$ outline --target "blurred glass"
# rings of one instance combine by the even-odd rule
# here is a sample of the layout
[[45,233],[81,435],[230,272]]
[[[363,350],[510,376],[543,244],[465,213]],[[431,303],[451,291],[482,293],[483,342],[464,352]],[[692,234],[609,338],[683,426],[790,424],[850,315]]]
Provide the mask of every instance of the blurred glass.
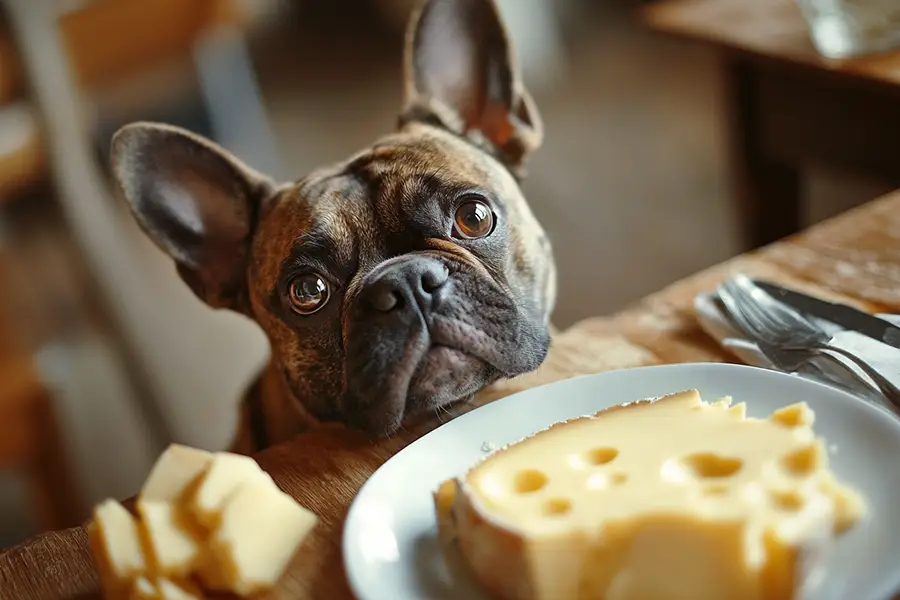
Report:
[[808,23],[813,43],[821,54],[830,58],[846,58],[879,52],[900,46],[900,0],[798,0],[802,12]]

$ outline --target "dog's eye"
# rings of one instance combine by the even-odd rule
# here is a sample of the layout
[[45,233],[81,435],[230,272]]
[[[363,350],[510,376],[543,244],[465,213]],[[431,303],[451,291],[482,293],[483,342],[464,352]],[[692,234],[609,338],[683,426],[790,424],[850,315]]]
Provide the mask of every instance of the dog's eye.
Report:
[[485,237],[492,232],[494,225],[494,216],[489,206],[483,201],[473,197],[462,202],[456,210],[454,221],[454,232],[456,236],[466,239],[475,239]]
[[303,315],[310,315],[324,307],[329,298],[329,288],[327,282],[320,276],[314,273],[309,273],[295,277],[290,283],[288,294],[292,309],[297,313]]

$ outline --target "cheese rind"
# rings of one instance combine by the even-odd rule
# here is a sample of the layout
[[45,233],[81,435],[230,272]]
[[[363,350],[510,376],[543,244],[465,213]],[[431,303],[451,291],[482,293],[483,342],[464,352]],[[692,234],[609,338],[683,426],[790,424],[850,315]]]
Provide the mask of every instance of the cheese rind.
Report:
[[275,486],[264,482],[252,481],[241,486],[230,498],[223,508],[219,525],[211,540],[211,548],[223,570],[229,589],[243,595],[249,595],[271,587],[275,584],[302,542],[317,523],[317,517]]
[[813,413],[804,403],[785,407],[766,419],[747,418],[744,404],[731,406],[729,398],[707,405],[694,390],[654,400],[634,403],[555,425],[489,456],[460,478],[443,483],[434,495],[440,535],[458,549],[473,574],[495,598],[506,600],[539,600],[561,598],[580,600],[789,600],[798,597],[811,575],[806,571],[826,554],[836,535],[860,519],[866,508],[861,496],[838,483],[828,467],[824,442],[812,433]]

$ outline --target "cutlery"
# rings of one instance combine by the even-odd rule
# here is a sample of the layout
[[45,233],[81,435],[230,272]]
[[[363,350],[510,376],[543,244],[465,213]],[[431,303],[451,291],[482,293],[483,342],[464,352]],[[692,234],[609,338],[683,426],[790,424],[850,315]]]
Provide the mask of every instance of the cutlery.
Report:
[[768,282],[756,279],[752,282],[776,300],[780,301],[803,314],[822,319],[848,330],[854,331],[900,349],[900,328],[889,322],[847,305],[828,301],[805,294]]
[[[764,343],[760,343],[740,338],[726,338],[721,341],[724,348],[737,352],[757,351],[761,353],[775,369],[788,374],[804,374],[858,396],[864,396],[869,400],[892,411],[893,410],[879,389],[873,385],[870,379],[862,376],[832,354],[825,352],[805,350],[786,350]],[[723,314],[727,312],[722,308]]]
[[742,338],[727,338],[722,340],[722,346],[734,352],[758,351],[764,355],[777,370],[791,374],[801,373],[844,390],[854,395],[862,396],[888,408],[880,391],[872,383],[831,354],[811,351],[786,351],[766,345],[762,348],[758,343]]
[[[717,292],[728,314],[739,328],[751,336],[764,354],[778,356],[788,367],[798,361],[794,370],[810,358],[806,353],[820,354],[827,351],[842,355],[858,366],[878,387],[888,402],[892,411],[900,416],[900,389],[860,357],[842,348],[830,344],[832,337],[798,313],[770,296],[744,275],[737,275],[725,281]],[[801,352],[795,356],[777,354],[792,351]]]

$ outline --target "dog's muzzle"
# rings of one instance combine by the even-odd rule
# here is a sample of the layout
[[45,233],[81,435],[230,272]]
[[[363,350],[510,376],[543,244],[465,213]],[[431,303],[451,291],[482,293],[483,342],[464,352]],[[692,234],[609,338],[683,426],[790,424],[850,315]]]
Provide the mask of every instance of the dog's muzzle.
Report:
[[425,254],[407,254],[385,262],[366,277],[350,311],[350,327],[347,350],[348,388],[343,404],[343,413],[351,425],[376,435],[394,430],[403,419],[411,380],[432,343],[429,331],[431,319],[452,287],[448,269],[439,259]]

